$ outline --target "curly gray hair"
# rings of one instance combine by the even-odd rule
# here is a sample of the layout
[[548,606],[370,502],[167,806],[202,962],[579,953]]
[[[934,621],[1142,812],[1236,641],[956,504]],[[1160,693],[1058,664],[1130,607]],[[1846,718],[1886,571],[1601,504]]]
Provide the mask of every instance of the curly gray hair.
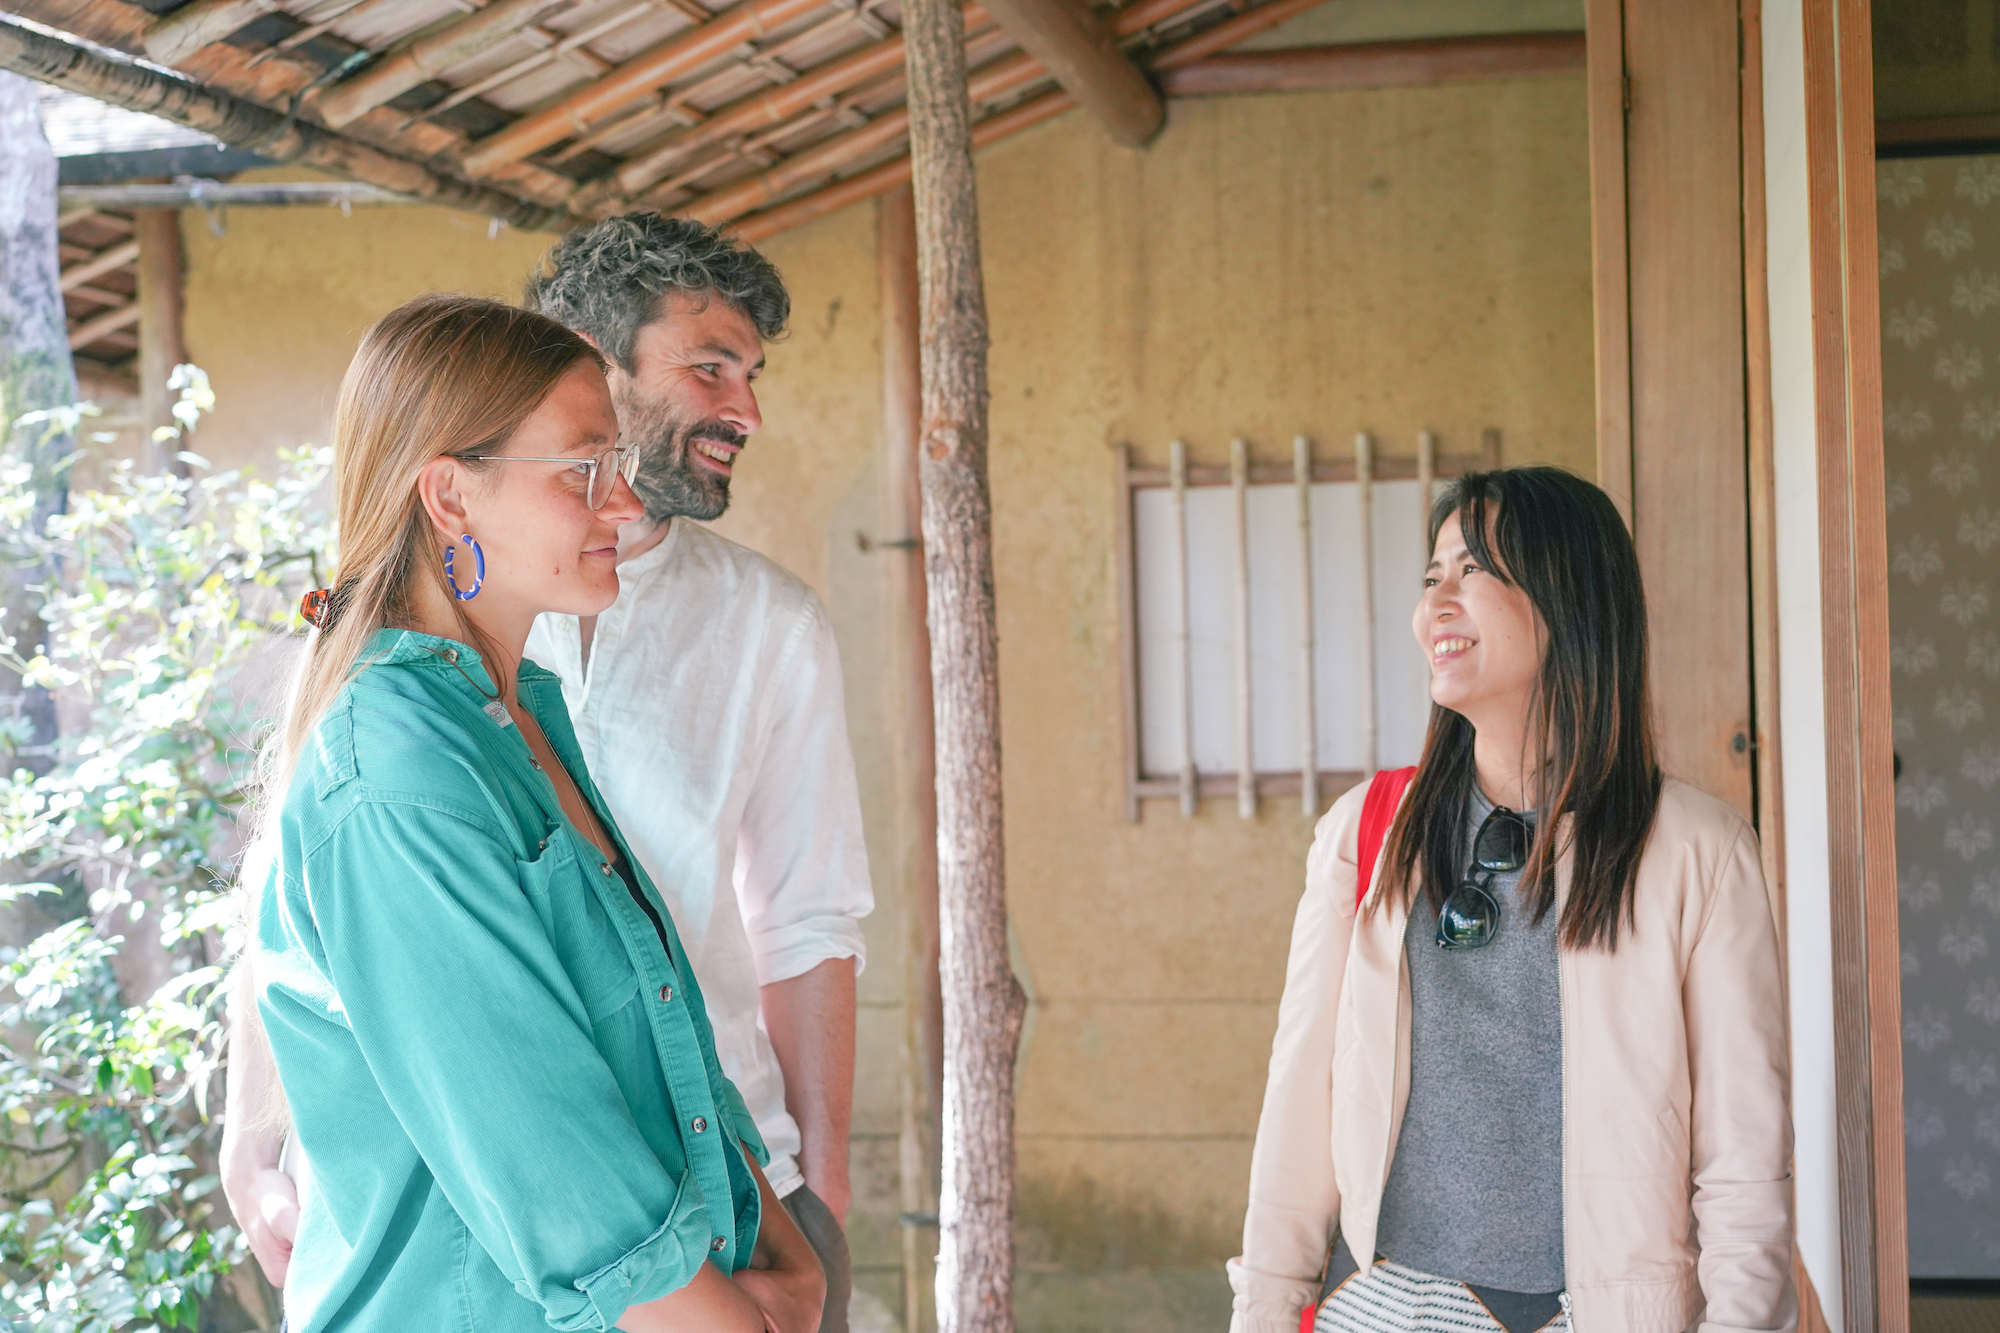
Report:
[[593,339],[603,353],[629,374],[633,372],[632,351],[639,328],[660,314],[661,298],[673,294],[720,299],[747,316],[767,342],[785,333],[791,301],[777,268],[760,254],[695,221],[636,211],[569,232],[553,249],[527,283],[524,301],[529,307]]

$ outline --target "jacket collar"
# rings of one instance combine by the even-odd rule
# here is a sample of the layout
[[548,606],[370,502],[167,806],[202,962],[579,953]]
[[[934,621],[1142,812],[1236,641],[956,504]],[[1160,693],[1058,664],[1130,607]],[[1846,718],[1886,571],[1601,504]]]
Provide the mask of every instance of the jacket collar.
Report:
[[[384,628],[375,632],[363,652],[362,661],[373,666],[411,665],[436,667],[443,670],[462,669],[472,681],[490,694],[494,685],[476,648],[465,642],[406,629]],[[556,675],[529,659],[522,658],[516,679],[521,686],[559,679]]]

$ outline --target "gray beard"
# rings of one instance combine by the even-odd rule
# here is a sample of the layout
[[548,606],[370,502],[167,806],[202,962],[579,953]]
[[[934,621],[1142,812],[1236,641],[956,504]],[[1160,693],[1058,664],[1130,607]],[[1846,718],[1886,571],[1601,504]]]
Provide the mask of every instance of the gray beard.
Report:
[[649,520],[657,525],[682,516],[706,522],[720,517],[728,508],[730,479],[694,462],[692,443],[696,437],[710,437],[729,442],[741,441],[742,435],[720,422],[709,420],[688,422],[663,404],[628,391],[620,394],[616,406],[627,444],[639,451],[639,466],[631,485]]

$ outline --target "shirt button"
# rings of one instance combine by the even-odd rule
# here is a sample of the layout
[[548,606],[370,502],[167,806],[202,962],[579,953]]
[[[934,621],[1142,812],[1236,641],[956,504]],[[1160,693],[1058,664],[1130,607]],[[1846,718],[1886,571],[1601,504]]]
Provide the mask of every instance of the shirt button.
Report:
[[531,759],[531,765],[537,772],[542,771],[542,767],[537,760]]
[[663,1002],[671,1002],[673,995],[673,991],[671,985],[662,985],[659,990],[659,999]]
[[692,1122],[692,1129],[697,1134],[704,1133],[707,1127],[707,1120],[703,1117],[696,1117]]
[[448,647],[442,650],[442,655],[447,662],[455,664],[458,660],[458,654],[455,648]]
[[601,864],[600,868],[602,873],[606,876],[610,876],[614,873],[611,865],[607,862]]
[[538,849],[545,850],[548,845],[548,839],[545,837],[538,841]]
[[725,1238],[718,1236],[713,1239],[711,1246],[712,1251],[719,1252],[724,1249],[726,1242]]

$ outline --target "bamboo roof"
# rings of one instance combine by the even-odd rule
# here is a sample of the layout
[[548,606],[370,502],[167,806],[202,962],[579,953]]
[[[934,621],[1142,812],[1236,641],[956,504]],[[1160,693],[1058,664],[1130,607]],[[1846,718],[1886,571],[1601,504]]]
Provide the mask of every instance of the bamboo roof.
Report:
[[[199,125],[237,147],[340,169],[371,182],[555,229],[639,207],[692,216],[756,239],[908,179],[900,0],[198,0],[8,0],[7,9],[30,22],[140,60],[130,78],[157,78],[160,66],[233,101],[234,115]],[[1320,0],[1129,0],[1098,15],[1135,63],[1156,79],[1320,4]],[[987,144],[1074,107],[1076,101],[973,0],[965,0],[966,47],[976,144]]]

